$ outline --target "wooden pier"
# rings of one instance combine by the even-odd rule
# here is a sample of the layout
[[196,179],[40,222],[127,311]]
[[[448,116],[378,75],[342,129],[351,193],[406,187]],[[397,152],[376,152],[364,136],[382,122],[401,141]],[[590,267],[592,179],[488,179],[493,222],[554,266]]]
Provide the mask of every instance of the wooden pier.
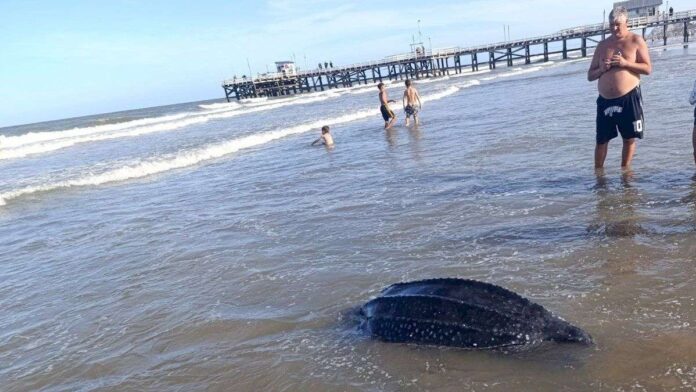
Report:
[[[563,30],[554,34],[540,37],[516,40],[466,48],[450,48],[393,56],[377,61],[332,68],[301,71],[292,75],[284,76],[279,74],[262,76],[255,79],[247,78],[226,79],[222,84],[227,101],[234,97],[238,100],[247,98],[281,96],[380,82],[386,80],[415,79],[478,71],[481,65],[493,70],[501,63],[509,66],[539,62],[547,62],[553,55],[560,55],[564,59],[569,58],[570,54],[579,52],[581,57],[585,57],[600,41],[610,34],[608,22]],[[696,10],[676,13],[670,16],[661,15],[629,19],[629,30],[640,31],[645,39],[648,29],[661,29],[662,45],[667,45],[668,30],[671,25],[683,25],[683,42],[686,48],[690,37],[689,30],[690,24],[696,20]],[[555,45],[554,50],[550,49],[551,44]]]

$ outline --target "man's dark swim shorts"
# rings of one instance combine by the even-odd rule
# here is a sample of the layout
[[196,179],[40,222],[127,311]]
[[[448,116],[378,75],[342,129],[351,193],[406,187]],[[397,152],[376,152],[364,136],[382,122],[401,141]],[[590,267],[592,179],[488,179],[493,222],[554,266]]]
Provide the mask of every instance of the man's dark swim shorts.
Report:
[[696,108],[695,106],[694,113],[694,125],[696,128]]
[[382,115],[385,122],[390,121],[391,118],[395,117],[395,115],[393,111],[386,105],[381,105],[380,110]]
[[642,103],[642,97],[640,86],[638,86],[622,97],[611,99],[606,99],[600,95],[597,100],[596,135],[596,140],[597,144],[604,144],[618,136],[619,131],[623,139],[639,138],[643,139],[644,121]]
[[407,105],[405,108],[405,113],[407,117],[412,115],[414,116],[418,114],[419,110],[420,109],[416,106],[412,105]]

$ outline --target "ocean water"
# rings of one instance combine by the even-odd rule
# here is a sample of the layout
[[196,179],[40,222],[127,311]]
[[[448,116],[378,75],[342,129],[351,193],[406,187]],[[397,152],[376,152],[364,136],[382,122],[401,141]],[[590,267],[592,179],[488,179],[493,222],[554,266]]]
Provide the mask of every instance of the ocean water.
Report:
[[[401,108],[396,128],[383,131],[375,86],[364,86],[287,98],[228,103],[218,100],[139,110],[0,129],[0,378],[3,390],[84,391],[179,390],[243,391],[560,390],[696,390],[696,174],[690,145],[694,111],[687,103],[696,67],[696,50],[675,48],[653,50],[654,74],[643,79],[647,137],[639,143],[632,172],[620,172],[620,141],[610,143],[605,173],[594,173],[593,162],[596,84],[585,81],[589,59],[559,61],[415,82],[425,100],[420,127],[405,128]],[[495,283],[522,294],[589,332],[597,342],[591,347],[547,343],[516,351],[480,351],[381,343],[364,336],[346,314],[394,282],[434,277],[463,277]],[[331,126],[336,148],[309,146],[324,124]],[[403,90],[399,81],[387,90],[398,101]]]

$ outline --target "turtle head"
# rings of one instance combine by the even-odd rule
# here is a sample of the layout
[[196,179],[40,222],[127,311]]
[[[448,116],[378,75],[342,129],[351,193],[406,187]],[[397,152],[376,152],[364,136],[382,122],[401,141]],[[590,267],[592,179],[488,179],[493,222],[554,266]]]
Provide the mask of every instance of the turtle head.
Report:
[[591,345],[594,343],[592,337],[585,331],[562,320],[556,320],[556,322],[552,323],[545,328],[545,334],[549,340],[565,343],[579,343],[585,345]]

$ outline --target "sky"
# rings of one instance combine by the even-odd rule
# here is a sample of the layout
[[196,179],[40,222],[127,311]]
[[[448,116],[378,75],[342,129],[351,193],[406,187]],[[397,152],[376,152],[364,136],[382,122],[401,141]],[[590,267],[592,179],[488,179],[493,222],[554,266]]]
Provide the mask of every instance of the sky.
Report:
[[[206,0],[192,1],[170,0],[52,0],[0,0],[0,127],[124,110],[225,97],[220,82],[235,75],[256,74],[273,68],[274,60],[294,60],[300,68],[314,68],[318,62],[331,61],[337,66],[380,59],[390,55],[409,52],[413,36],[418,37],[419,22],[425,47],[442,48],[492,43],[504,40],[504,26],[508,25],[512,39],[550,34],[565,28],[601,22],[604,10],[609,12],[613,2],[590,0],[431,0],[427,1],[401,0],[397,2],[314,0]],[[673,0],[668,3],[677,11],[696,9],[696,0]]]

